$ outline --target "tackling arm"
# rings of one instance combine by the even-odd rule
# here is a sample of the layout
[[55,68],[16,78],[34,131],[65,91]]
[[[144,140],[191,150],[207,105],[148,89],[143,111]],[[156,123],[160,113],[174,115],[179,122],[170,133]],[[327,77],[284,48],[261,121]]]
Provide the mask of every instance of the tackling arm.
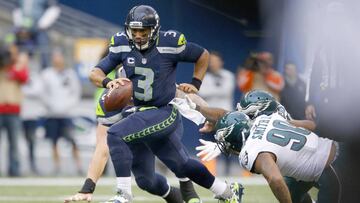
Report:
[[208,121],[215,123],[222,117],[227,113],[228,113],[228,111],[220,108],[214,108],[210,107],[202,106],[197,105],[196,108]]
[[290,203],[292,202],[290,193],[288,188],[282,176],[278,167],[275,162],[276,158],[274,154],[267,152],[261,152],[257,157],[255,161],[254,170],[257,173],[259,173],[263,175],[267,181],[273,193],[279,201],[281,203]]
[[289,120],[289,123],[297,127],[301,127],[307,129],[311,131],[314,131],[316,127],[316,126],[315,122],[314,122],[310,120]]

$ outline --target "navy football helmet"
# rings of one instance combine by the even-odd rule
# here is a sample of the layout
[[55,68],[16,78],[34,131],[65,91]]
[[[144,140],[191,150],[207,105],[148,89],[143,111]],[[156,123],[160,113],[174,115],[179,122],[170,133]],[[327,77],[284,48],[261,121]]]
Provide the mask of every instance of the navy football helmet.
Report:
[[[136,6],[132,8],[127,16],[125,23],[125,28],[126,34],[129,40],[130,44],[140,50],[144,50],[152,46],[156,41],[159,35],[160,25],[160,20],[159,16],[156,11],[156,10],[149,6],[145,5],[139,5],[141,6]],[[142,42],[135,42],[135,38],[133,40],[132,29],[144,29],[146,28],[150,28],[150,33],[147,38],[146,41]]]

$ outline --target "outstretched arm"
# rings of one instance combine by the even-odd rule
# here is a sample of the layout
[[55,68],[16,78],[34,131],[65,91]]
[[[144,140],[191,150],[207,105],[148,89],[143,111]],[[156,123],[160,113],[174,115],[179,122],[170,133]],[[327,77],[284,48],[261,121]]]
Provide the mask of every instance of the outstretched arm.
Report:
[[96,183],[103,173],[104,169],[109,157],[109,150],[107,144],[107,131],[108,127],[104,126],[105,125],[98,124],[96,131],[96,147],[91,161],[89,167],[87,174],[87,178],[81,190],[76,194],[65,199],[64,202],[65,203],[81,201],[86,201],[90,202],[92,200],[92,196],[96,186]]
[[257,173],[259,173],[263,175],[267,181],[273,193],[279,201],[281,203],[290,203],[292,202],[290,193],[288,188],[282,176],[278,167],[275,162],[276,158],[274,154],[267,152],[261,152],[257,157],[255,161],[254,170]]
[[310,120],[289,120],[289,123],[297,127],[301,127],[307,129],[311,131],[314,131],[316,127],[316,126],[315,122],[314,122]]
[[196,108],[208,121],[215,123],[222,117],[227,113],[230,112],[224,109],[218,108],[217,108],[202,106],[197,105]]

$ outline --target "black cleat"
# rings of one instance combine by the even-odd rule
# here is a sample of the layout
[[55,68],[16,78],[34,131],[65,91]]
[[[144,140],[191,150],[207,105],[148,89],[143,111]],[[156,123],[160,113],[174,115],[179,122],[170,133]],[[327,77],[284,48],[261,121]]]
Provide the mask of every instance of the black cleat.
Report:
[[180,187],[181,193],[185,203],[202,203],[202,202],[200,198],[196,192],[194,188],[194,187],[193,183],[189,180],[184,182],[180,181]]
[[163,199],[165,199],[167,203],[183,203],[183,199],[179,188],[171,187],[170,190],[169,194]]

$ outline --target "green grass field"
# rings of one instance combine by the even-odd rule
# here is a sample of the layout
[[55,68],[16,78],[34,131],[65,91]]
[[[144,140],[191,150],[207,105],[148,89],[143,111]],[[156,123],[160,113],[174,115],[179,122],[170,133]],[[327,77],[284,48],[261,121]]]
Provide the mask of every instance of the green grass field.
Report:
[[[34,179],[34,184],[29,183],[23,184],[20,179],[11,179],[12,184],[1,184],[1,182],[6,182],[0,178],[0,202],[5,203],[10,203],[14,202],[19,203],[27,203],[62,202],[64,198],[79,190],[80,186],[79,184],[71,185],[73,183],[56,185],[56,178],[48,185],[46,185],[46,180],[44,181],[40,179],[38,180],[45,182],[45,183],[39,185],[37,179]],[[277,202],[270,189],[267,185],[260,185],[244,184],[245,188],[245,194],[243,197],[243,203],[273,203]],[[147,203],[156,203],[164,202],[163,200],[157,197],[150,195],[134,186],[133,189],[134,199],[134,203],[146,202]],[[110,185],[103,185],[100,183],[97,187],[94,197],[93,202],[98,202],[106,200],[114,194],[114,187]],[[217,202],[209,191],[208,191],[197,186],[197,190],[203,200],[204,203],[209,202]],[[312,192],[313,196],[316,192],[315,190]]]

